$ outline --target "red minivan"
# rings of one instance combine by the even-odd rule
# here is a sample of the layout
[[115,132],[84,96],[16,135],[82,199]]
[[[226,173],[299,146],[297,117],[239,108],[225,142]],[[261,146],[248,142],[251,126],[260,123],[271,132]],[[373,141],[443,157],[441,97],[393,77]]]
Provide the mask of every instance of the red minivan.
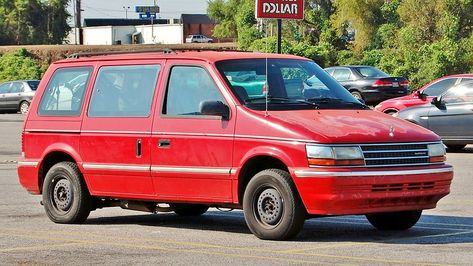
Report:
[[376,106],[375,105],[375,110],[392,115],[406,108],[423,104],[430,103],[432,99],[441,95],[445,92],[450,88],[461,83],[473,80],[473,74],[459,74],[457,75],[451,75],[442,77],[431,82],[414,92],[409,95],[404,96],[390,99],[382,102]]
[[453,168],[445,163],[445,149],[438,136],[419,126],[372,110],[358,101],[314,62],[304,58],[286,55],[234,52],[200,51],[173,52],[172,51],[105,55],[79,54],[52,64],[42,80],[25,122],[22,137],[23,158],[18,165],[19,181],[32,194],[42,194],[42,202],[49,218],[55,223],[83,223],[96,208],[119,206],[123,208],[153,212],[173,211],[179,215],[202,215],[211,207],[242,208],[248,227],[258,238],[280,240],[295,237],[307,218],[338,215],[365,215],[373,226],[381,230],[405,230],[415,225],[424,209],[435,208],[438,201],[448,194],[453,175]]

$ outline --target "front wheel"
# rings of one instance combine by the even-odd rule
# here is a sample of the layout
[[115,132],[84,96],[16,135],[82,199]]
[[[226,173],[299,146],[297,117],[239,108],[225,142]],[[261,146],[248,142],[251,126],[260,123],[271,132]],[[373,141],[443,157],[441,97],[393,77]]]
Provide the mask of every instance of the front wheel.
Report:
[[260,172],[251,179],[245,191],[243,201],[243,207],[245,219],[248,226],[254,235],[261,239],[272,240],[285,240],[296,236],[302,228],[305,220],[305,212],[297,191],[288,172],[277,169],[268,169]]
[[21,114],[27,114],[28,110],[29,110],[29,106],[30,106],[29,102],[25,101],[22,101],[20,105],[19,110]]
[[417,223],[421,216],[422,212],[421,210],[419,211],[405,211],[401,212],[379,213],[366,215],[366,217],[373,226],[379,230],[387,231],[388,230],[399,231],[406,230],[412,227]]
[[69,162],[60,162],[52,167],[47,173],[43,185],[42,195],[44,207],[47,215],[54,223],[72,224],[76,224],[84,222],[92,209],[92,200],[81,174],[76,164]]

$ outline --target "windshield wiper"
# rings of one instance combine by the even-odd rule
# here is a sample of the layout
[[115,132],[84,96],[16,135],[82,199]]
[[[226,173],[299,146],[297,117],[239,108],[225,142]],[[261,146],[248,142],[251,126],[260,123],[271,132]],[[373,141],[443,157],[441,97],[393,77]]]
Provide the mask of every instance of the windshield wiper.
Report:
[[[300,103],[310,105],[315,107],[315,109],[319,109],[319,105],[316,103],[301,99],[293,99],[281,97],[276,97],[268,96],[268,100],[269,102],[276,101],[286,102],[295,103]],[[245,104],[248,103],[259,100],[266,100],[266,97],[258,97],[254,98],[250,98],[245,100]]]
[[346,101],[342,99],[325,97],[326,98],[311,98],[306,100],[308,101],[320,104],[328,104],[332,103],[339,104],[344,104],[358,106],[362,108],[363,109],[370,109],[368,106],[360,102],[354,102]]

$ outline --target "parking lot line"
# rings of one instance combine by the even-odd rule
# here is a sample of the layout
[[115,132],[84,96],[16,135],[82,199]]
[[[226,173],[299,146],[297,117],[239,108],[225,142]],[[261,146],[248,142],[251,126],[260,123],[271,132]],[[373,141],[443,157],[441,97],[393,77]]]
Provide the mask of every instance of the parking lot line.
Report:
[[[0,249],[0,253],[3,253],[15,251],[29,251],[38,250],[55,248],[60,247],[65,247],[72,246],[83,245],[86,243],[82,243],[74,242],[75,243],[70,243],[56,244],[48,245],[32,246],[18,247],[12,248]],[[15,235],[11,235],[9,236],[13,236]]]
[[[55,241],[66,241],[87,244],[104,245],[140,249],[147,249],[160,250],[174,252],[180,252],[213,255],[218,255],[230,257],[252,258],[257,259],[297,263],[314,264],[323,264],[309,260],[284,258],[271,256],[264,256],[249,254],[238,254],[207,250],[195,250],[174,248],[151,245],[137,245],[136,243],[112,242],[105,240],[100,240],[67,239],[58,239],[54,237],[44,236],[46,234],[55,234],[84,237],[83,233],[77,233],[61,231],[29,231],[19,228],[10,228],[11,231],[23,232],[29,234],[7,234],[13,236],[41,239]],[[107,238],[111,239],[127,241],[133,240],[146,241],[166,244],[185,245],[206,248],[247,251],[256,252],[263,252],[282,255],[283,254],[297,255],[335,259],[339,259],[362,262],[370,262],[409,265],[433,265],[438,266],[447,264],[441,264],[427,263],[415,261],[399,260],[394,260],[368,257],[339,255],[320,253],[305,253],[308,251],[317,249],[317,247],[307,249],[302,252],[297,252],[285,253],[280,251],[255,249],[249,248],[236,248],[227,246],[197,243],[193,242],[184,242],[161,240],[151,239],[153,240],[146,240],[142,238],[118,237],[96,234],[87,234],[87,236],[99,237],[103,239]],[[380,244],[378,243],[368,243],[350,243],[354,245]],[[440,234],[435,236],[457,235],[461,233],[453,233],[451,234]],[[412,239],[421,237],[397,239],[398,240]],[[464,233],[471,233],[471,230]]]

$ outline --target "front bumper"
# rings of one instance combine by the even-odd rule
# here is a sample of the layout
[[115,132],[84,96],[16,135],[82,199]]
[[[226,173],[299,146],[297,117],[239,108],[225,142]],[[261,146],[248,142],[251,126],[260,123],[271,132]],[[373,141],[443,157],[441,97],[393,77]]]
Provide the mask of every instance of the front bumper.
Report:
[[300,195],[308,213],[314,215],[337,215],[360,214],[414,210],[419,210],[435,208],[438,201],[450,192],[450,186],[453,176],[453,167],[447,166],[419,169],[412,168],[391,170],[357,170],[325,169],[307,168],[290,170],[293,176]]

